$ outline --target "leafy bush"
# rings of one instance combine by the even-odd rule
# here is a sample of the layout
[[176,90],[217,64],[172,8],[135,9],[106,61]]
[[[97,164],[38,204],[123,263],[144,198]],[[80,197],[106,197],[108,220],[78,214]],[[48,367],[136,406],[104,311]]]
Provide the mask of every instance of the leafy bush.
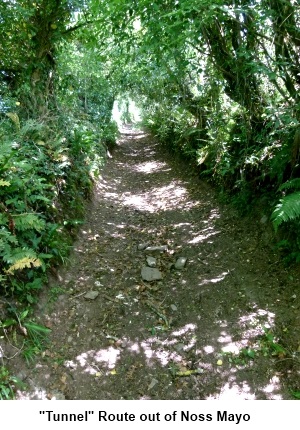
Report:
[[[101,135],[88,121],[74,122],[62,128],[63,133],[57,129],[59,122],[57,118],[41,122],[31,120],[21,123],[16,113],[0,123],[1,149],[0,158],[0,276],[2,293],[13,294],[21,300],[31,303],[35,300],[36,291],[41,288],[46,278],[46,270],[51,266],[65,261],[72,239],[84,217],[84,200],[90,196],[93,185],[93,178],[97,176],[105,160],[106,150],[100,139]],[[108,137],[113,141],[115,128],[112,127]],[[11,130],[11,121],[16,126]]]
[[280,239],[277,245],[278,249],[280,249],[284,256],[286,262],[300,262],[300,228],[299,224],[300,210],[300,188],[300,178],[294,178],[284,183],[279,187],[278,191],[282,193],[282,196],[273,211],[271,218],[276,233],[280,227]]
[[0,400],[13,400],[15,397],[15,390],[16,386],[23,386],[22,382],[16,377],[10,374],[9,370],[4,366],[0,366]]

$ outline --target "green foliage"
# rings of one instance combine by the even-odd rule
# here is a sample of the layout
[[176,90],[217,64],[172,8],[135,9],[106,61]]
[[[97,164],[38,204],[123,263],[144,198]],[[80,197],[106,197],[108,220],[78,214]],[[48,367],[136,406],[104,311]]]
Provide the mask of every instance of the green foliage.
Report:
[[2,135],[3,149],[0,154],[0,254],[1,260],[0,267],[2,292],[9,294],[14,293],[22,300],[33,303],[35,294],[42,286],[46,270],[50,266],[65,261],[71,242],[84,215],[84,201],[91,193],[94,177],[98,176],[106,157],[105,140],[105,136],[114,141],[116,130],[109,124],[97,129],[89,120],[65,123],[64,134],[58,131],[56,123],[52,119],[45,121],[30,120],[20,123],[20,131],[9,130],[10,118],[0,123],[0,135]]
[[47,338],[51,330],[29,319],[30,309],[28,308],[19,312],[13,305],[8,304],[7,313],[8,311],[8,317],[4,320],[0,322],[0,330],[4,331],[6,337],[11,337],[11,342],[21,343],[20,350],[28,363],[34,359],[35,355],[39,354],[45,347],[47,340]]
[[[229,3],[185,0],[178,3],[156,4],[144,0],[132,10],[128,2],[110,4],[109,8],[116,18],[109,17],[119,47],[125,47],[129,60],[126,69],[131,75],[126,80],[142,111],[144,125],[172,150],[193,160],[199,167],[200,174],[215,183],[223,193],[228,195],[241,212],[249,211],[261,197],[273,205],[276,198],[276,190],[290,179],[295,180],[299,173],[300,134],[296,139],[299,123],[299,16],[294,3],[287,6],[285,2],[257,3],[254,9],[252,4],[243,2]],[[292,197],[288,194],[283,196],[275,210],[273,217],[275,227],[298,219],[297,193]],[[127,21],[126,28],[120,24],[121,15]],[[286,193],[293,188],[281,188]],[[290,43],[283,42],[287,36]],[[135,27],[136,20],[141,24]]]
[[300,391],[291,391],[292,396],[296,399],[300,400]]
[[[257,198],[267,195],[274,208],[277,189],[281,194],[271,218],[276,231],[280,228],[283,248],[288,249],[299,259],[300,236],[299,225],[300,206],[299,177],[300,166],[299,101],[299,13],[295,2],[278,1],[266,2],[187,0],[167,2],[138,1],[132,8],[132,1],[91,1],[18,0],[0,2],[0,54],[1,58],[0,75],[0,294],[14,295],[17,300],[33,304],[46,278],[47,269],[65,261],[79,226],[84,220],[85,202],[92,194],[94,181],[99,175],[107,154],[114,146],[118,133],[117,126],[111,119],[113,104],[118,97],[135,99],[142,112],[144,126],[151,130],[168,148],[194,162],[201,176],[212,181],[243,213],[252,207]],[[126,110],[124,121],[131,121]]]
[[273,212],[272,217],[273,224],[276,231],[283,222],[292,221],[300,217],[300,192],[295,192],[280,199],[280,203],[277,204]]
[[59,286],[53,286],[52,288],[51,286],[49,293],[50,297],[49,299],[49,303],[53,303],[57,301],[60,295],[61,295],[65,292],[64,288],[63,288]]
[[282,253],[287,264],[288,263],[295,262],[300,263],[300,230],[299,226],[300,206],[300,191],[296,191],[300,189],[300,178],[294,178],[280,185],[278,191],[282,193],[283,197],[281,198],[273,211],[271,218],[276,233],[280,226],[280,232],[281,240],[278,242],[277,247]]
[[[114,91],[109,85],[94,50],[89,50],[78,42],[68,45],[64,44],[62,34],[68,24],[71,10],[65,1],[59,4],[42,0],[33,4],[19,1],[12,5],[2,5],[1,16],[9,36],[5,43],[13,45],[16,40],[26,39],[20,46],[26,47],[24,52],[17,45],[3,64],[10,70],[21,62],[30,76],[15,75],[14,84],[19,83],[17,91],[11,91],[11,95],[0,106],[6,112],[7,120],[1,121],[2,150],[0,156],[0,254],[4,258],[0,265],[1,275],[6,292],[13,292],[32,302],[34,296],[29,293],[30,287],[35,291],[37,283],[31,284],[36,279],[41,279],[41,273],[49,266],[65,260],[71,243],[70,236],[74,236],[84,215],[84,200],[91,195],[94,177],[98,176],[106,156],[106,147],[114,144],[117,130],[110,120]],[[55,43],[61,40],[58,72],[59,76],[54,82],[52,78],[54,65],[48,62],[41,52],[46,52],[50,57],[56,49]],[[81,15],[72,7],[77,13],[72,25],[80,27]],[[50,113],[50,98],[57,101],[55,107]],[[15,13],[20,18],[11,23],[11,18]],[[24,121],[24,113],[35,117]],[[36,57],[40,57],[35,64],[31,63]],[[22,31],[15,34],[19,25]],[[8,77],[9,73],[4,70],[3,75]],[[37,35],[44,36],[35,41]]]
[[23,355],[28,364],[34,360],[35,356],[45,349],[45,346],[47,341],[47,337],[51,331],[50,329],[41,325],[31,321],[26,321],[28,322],[24,322],[24,328],[26,329],[26,333],[27,337],[24,344],[23,351]]
[[4,366],[0,366],[0,400],[13,400],[15,397],[15,388],[18,387],[23,387],[24,384],[16,377],[10,374],[9,370]]
[[239,366],[240,365],[245,366],[251,361],[256,359],[260,356],[268,357],[269,356],[278,358],[283,359],[291,354],[279,343],[277,338],[274,334],[270,328],[263,327],[263,333],[251,347],[242,348],[237,354],[231,353],[226,352],[221,355],[228,357],[229,363]]
[[300,189],[300,178],[294,178],[284,183],[279,187],[279,191],[295,189]]
[[278,343],[278,340],[272,331],[268,328],[264,327],[263,330],[264,330],[264,334],[261,338],[260,343],[260,348],[263,354],[263,355],[267,355],[272,354],[270,355],[275,356],[281,358],[285,357],[287,355],[287,351],[286,350],[282,345]]

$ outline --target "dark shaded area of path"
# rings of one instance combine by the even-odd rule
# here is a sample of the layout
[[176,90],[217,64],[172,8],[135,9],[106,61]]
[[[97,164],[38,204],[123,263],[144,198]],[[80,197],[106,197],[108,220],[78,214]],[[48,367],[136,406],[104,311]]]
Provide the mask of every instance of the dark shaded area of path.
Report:
[[[218,203],[211,188],[199,180],[188,165],[170,160],[156,142],[144,133],[128,129],[124,132],[117,148],[105,168],[96,188],[95,195],[69,264],[58,280],[53,280],[38,309],[40,322],[52,327],[51,343],[36,364],[27,367],[19,361],[14,363],[15,371],[27,384],[27,390],[18,393],[18,398],[103,399],[285,399],[291,397],[290,390],[299,389],[299,363],[295,354],[299,337],[299,275],[284,268],[270,248],[271,234],[260,221],[239,218],[233,210]],[[168,246],[166,251],[152,255],[163,280],[150,282],[142,281],[141,270],[149,253],[141,249],[143,244]],[[281,355],[275,352],[267,334],[275,333],[288,352]],[[175,270],[174,265],[179,256],[187,258],[187,263],[183,270]],[[56,301],[52,300],[58,287],[65,291]]]

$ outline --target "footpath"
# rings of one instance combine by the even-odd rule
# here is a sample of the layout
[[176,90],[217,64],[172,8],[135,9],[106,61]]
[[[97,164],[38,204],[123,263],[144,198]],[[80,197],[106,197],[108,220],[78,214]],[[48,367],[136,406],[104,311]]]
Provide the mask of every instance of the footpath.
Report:
[[293,390],[299,390],[299,358],[297,354],[300,340],[299,313],[299,271],[285,268],[272,248],[272,234],[263,215],[260,220],[241,218],[233,209],[218,202],[213,189],[198,178],[195,171],[183,162],[174,160],[148,134],[128,128],[124,130],[116,149],[106,165],[95,189],[95,195],[68,264],[51,283],[37,310],[38,322],[52,329],[47,349],[29,367],[20,356],[11,362],[12,371],[24,381],[27,388],[17,393],[17,399],[92,399],[96,400],[125,399],[222,399],[227,400],[250,399],[291,399]]

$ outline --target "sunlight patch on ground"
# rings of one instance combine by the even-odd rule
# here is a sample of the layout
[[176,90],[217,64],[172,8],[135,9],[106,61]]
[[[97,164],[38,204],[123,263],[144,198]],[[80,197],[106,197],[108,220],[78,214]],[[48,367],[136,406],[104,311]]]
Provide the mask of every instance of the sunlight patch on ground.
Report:
[[185,223],[173,224],[173,228],[177,228],[184,229],[186,227],[191,227],[191,223],[187,222],[183,222]]
[[[183,357],[180,353],[180,351],[184,352],[194,347],[196,343],[196,339],[194,336],[194,332],[197,327],[195,324],[187,324],[187,325],[178,330],[171,333],[171,336],[182,337],[183,339],[175,339],[171,337],[163,341],[156,337],[152,337],[140,343],[143,350],[149,366],[151,365],[151,360],[158,360],[162,366],[166,366],[171,363],[179,363],[183,361]],[[175,350],[177,346],[178,350]],[[172,348],[170,351],[170,346]]]
[[[227,401],[244,400],[257,400],[257,394],[253,393],[247,381],[243,381],[240,383],[235,382],[235,376],[232,376],[228,378],[229,382],[225,383],[221,389],[220,393],[214,395],[210,395],[206,400],[223,400]],[[279,393],[281,389],[280,379],[275,374],[270,380],[268,384],[260,390],[265,393],[266,398],[269,400],[282,400],[282,396]]]
[[202,286],[210,284],[210,283],[215,284],[220,282],[225,279],[226,276],[230,274],[229,273],[227,270],[227,272],[223,272],[218,276],[214,278],[209,279],[205,279],[198,285],[201,286]]
[[45,390],[40,388],[37,388],[35,389],[29,393],[29,392],[24,393],[26,392],[17,391],[17,400],[49,400],[47,396],[47,394]]
[[[30,390],[23,391],[19,390],[17,390],[16,395],[17,400],[49,400],[47,393],[44,388],[39,387],[35,386],[37,387],[33,387],[30,392]],[[51,378],[50,373],[47,373],[43,375],[45,379],[48,380]],[[34,369],[42,368],[42,370],[46,369],[41,365],[37,364]]]
[[227,333],[223,331],[222,333],[221,331],[221,337],[220,335],[218,339],[217,339],[219,343],[231,343],[232,341],[232,340],[231,336],[227,334]]
[[188,242],[190,244],[196,244],[202,242],[207,239],[220,233],[219,231],[214,231],[214,228],[212,227],[208,227],[208,228],[203,230],[203,232],[207,232],[205,233],[199,234],[193,238],[193,239]]
[[209,218],[210,220],[214,219],[218,219],[220,218],[220,214],[218,209],[214,209],[212,210],[211,210]]
[[[123,141],[126,144],[128,142],[128,138],[133,138],[131,139],[137,140],[145,138],[147,135],[147,133],[143,132],[139,131],[141,130],[136,131],[133,129],[129,129],[125,126],[121,126],[120,128],[119,126],[119,130],[122,134],[121,138],[117,140],[117,144],[122,144]],[[135,151],[137,155],[140,154],[136,151]]]
[[133,207],[138,210],[144,210],[153,213],[157,211],[163,211],[172,209],[182,207],[186,201],[187,194],[187,190],[175,183],[172,183],[167,186],[160,187],[154,188],[150,191],[142,194],[130,194],[124,197],[123,201],[123,205]]
[[210,345],[208,345],[204,347],[203,350],[204,350],[206,354],[210,354],[214,352],[214,347]]
[[[211,362],[211,358],[206,361],[205,357],[212,356],[215,361],[220,353],[231,353],[238,356],[242,348],[247,347],[249,339],[245,339],[247,330],[241,334],[241,341],[233,341],[231,334],[226,331],[227,323],[223,322],[220,326],[219,336],[215,339],[220,345],[220,349],[213,344],[208,344],[202,348],[196,348],[197,340],[195,333],[198,325],[190,323],[171,331],[164,340],[158,335],[142,340],[131,341],[126,338],[118,340],[123,346],[119,348],[111,346],[105,349],[87,351],[79,355],[73,360],[65,362],[65,367],[95,376],[100,375],[109,375],[112,371],[118,373],[118,363],[123,355],[127,353],[142,355],[146,365],[150,368],[158,364],[163,367],[167,367],[175,372],[186,368],[186,352],[193,350],[198,359],[197,368],[204,372],[215,372],[214,366]],[[235,364],[229,364],[229,369],[218,368],[217,371],[222,373],[223,385],[221,391],[210,395],[207,399],[233,400],[247,400],[256,399],[256,394],[251,392],[250,384],[245,380],[238,382],[239,369]],[[280,378],[274,375],[264,387],[260,388],[259,392],[264,394],[270,399],[280,399],[281,397],[277,394],[280,390]],[[239,321],[256,321],[255,316],[271,321],[274,316],[261,308],[257,312],[241,317]],[[248,369],[252,362],[241,365]],[[251,335],[256,336],[262,332],[251,332]]]
[[231,383],[229,382],[224,385],[221,390],[220,395],[219,393],[216,397],[214,396],[210,396],[206,399],[208,400],[212,400],[217,398],[219,400],[231,401],[238,400],[255,400],[256,397],[254,393],[251,393],[251,389],[246,381],[244,381],[241,386],[235,383]]
[[221,348],[224,353],[230,353],[237,357],[241,352],[242,350],[251,346],[251,349],[258,350],[261,348],[258,340],[265,333],[263,327],[272,327],[274,324],[274,320],[275,316],[273,313],[260,309],[256,312],[252,313],[243,316],[239,318],[239,323],[242,329],[242,332],[239,341],[233,341],[231,336],[226,332],[222,331],[218,340],[219,343],[226,344]]
[[77,369],[79,365],[86,373],[93,375],[103,370],[97,366],[100,365],[107,369],[111,370],[115,368],[117,361],[120,357],[120,350],[112,347],[106,349],[102,349],[98,351],[92,350],[81,354],[77,356],[75,360],[70,360],[65,362],[65,366],[71,369]]
[[232,353],[230,354],[238,355],[240,353],[241,349],[241,345],[237,345],[237,343],[235,342],[228,342],[228,344],[224,347],[222,347],[222,351],[225,353]]
[[282,396],[278,394],[276,395],[277,394],[273,395],[274,391],[279,391],[281,390],[281,386],[279,377],[275,375],[275,376],[272,377],[269,384],[264,387],[263,390],[269,398],[270,395],[272,399],[277,400],[281,400],[282,398]]
[[256,337],[264,334],[263,327],[270,328],[274,326],[275,322],[275,314],[269,311],[263,309],[259,309],[255,312],[253,312],[243,316],[239,319],[239,323],[243,330],[244,338],[247,339]]
[[[114,204],[118,203],[122,206],[129,207],[141,211],[146,211],[152,213],[163,211],[178,209],[188,211],[195,207],[199,206],[201,202],[190,200],[187,188],[179,181],[173,181],[167,185],[159,187],[154,187],[150,190],[138,193],[133,193],[129,191],[119,193],[120,181],[116,179],[114,186],[108,186],[100,181],[97,184],[97,189],[108,202]],[[133,171],[148,175],[155,173],[164,169],[164,171],[170,170],[167,164],[159,162],[149,161],[134,166]],[[118,163],[120,169],[127,169],[130,167],[123,163]],[[210,216],[212,220],[219,215],[216,214],[211,214]],[[137,178],[145,183],[149,181]]]
[[[135,166],[134,169],[135,171],[140,172],[147,174],[148,174],[159,171],[168,167],[166,163],[165,163],[153,161],[151,162],[149,162],[141,163]],[[168,168],[167,170],[169,171],[172,169]]]
[[105,192],[104,195],[104,197],[109,199],[113,199],[117,200],[119,196],[118,193]]
[[139,353],[140,351],[140,347],[138,343],[139,342],[135,342],[131,345],[130,345],[129,349],[133,352],[135,353]]
[[194,324],[190,324],[192,323],[188,324],[187,324],[179,330],[174,331],[173,330],[172,335],[177,336],[181,336],[189,331],[193,331],[198,327]]

